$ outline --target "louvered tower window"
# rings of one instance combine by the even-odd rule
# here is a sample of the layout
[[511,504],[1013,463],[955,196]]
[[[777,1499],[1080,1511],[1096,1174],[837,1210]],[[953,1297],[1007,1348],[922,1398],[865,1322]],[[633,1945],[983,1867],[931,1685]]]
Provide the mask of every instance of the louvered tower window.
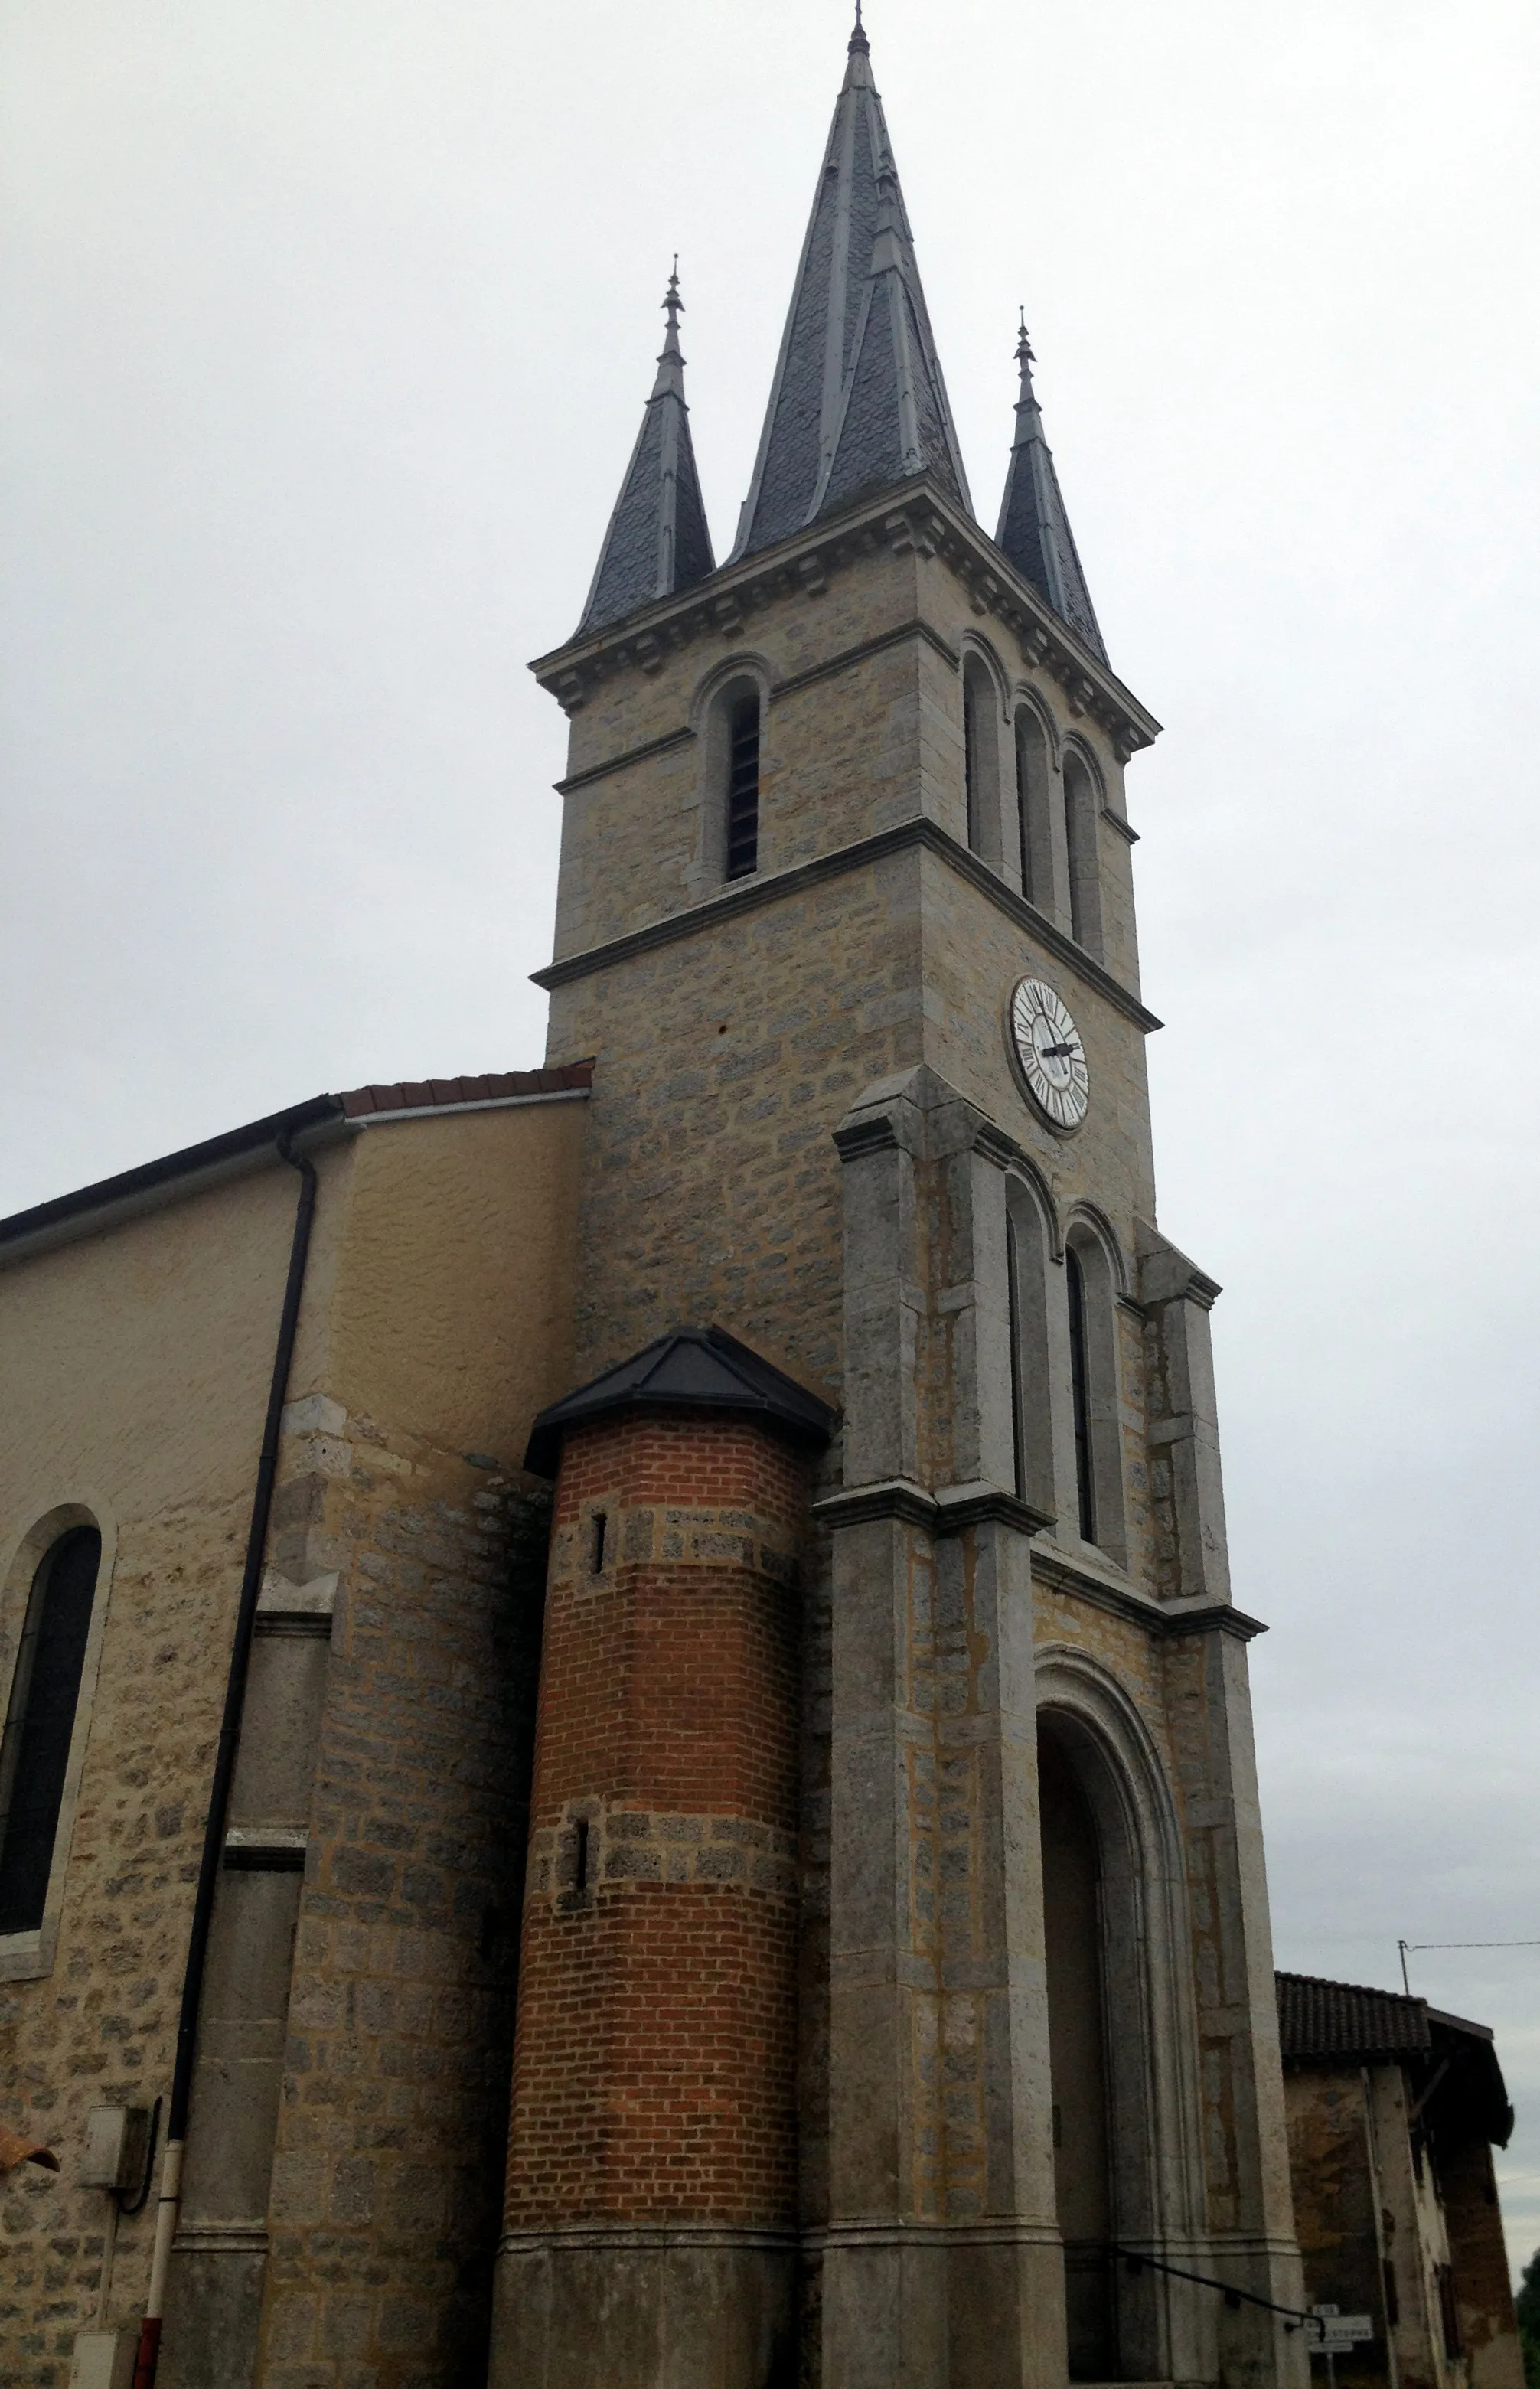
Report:
[[93,1527],[70,1529],[47,1552],[33,1578],[15,1667],[0,1753],[0,1935],[37,1930],[43,1921],[75,1719],[101,1551],[100,1534]]
[[733,701],[729,717],[729,760],[726,819],[725,877],[730,880],[754,873],[757,866],[757,843],[760,734],[760,708],[757,695],[748,695]]

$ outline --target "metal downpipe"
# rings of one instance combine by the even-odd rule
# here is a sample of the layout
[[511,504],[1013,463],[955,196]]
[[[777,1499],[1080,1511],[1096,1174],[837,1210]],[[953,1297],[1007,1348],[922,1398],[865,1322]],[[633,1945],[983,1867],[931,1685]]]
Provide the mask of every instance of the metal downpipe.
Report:
[[277,1153],[301,1178],[273,1370],[210,1801],[184,1981],[149,2285],[134,2375],[134,2389],[155,2389],[167,2281],[180,2204],[182,2172],[197,2048],[197,2025],[214,1900],[223,1859],[225,1828],[275,1478],[281,1424],[296,1336],[317,1188],[316,1171],[311,1160],[293,1152],[287,1131],[277,1139]]

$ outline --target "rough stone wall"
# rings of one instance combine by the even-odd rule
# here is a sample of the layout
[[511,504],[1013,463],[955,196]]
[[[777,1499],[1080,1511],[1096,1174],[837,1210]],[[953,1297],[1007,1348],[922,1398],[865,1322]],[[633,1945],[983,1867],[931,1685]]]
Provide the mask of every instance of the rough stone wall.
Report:
[[790,2221],[795,2200],[796,1554],[804,1533],[806,1463],[762,1428],[705,1415],[595,1422],[569,1435],[558,1487],[542,1664],[506,2210],[511,2230],[609,2215],[636,2222],[668,2216],[748,2224]]
[[[326,1496],[309,1553],[339,1567],[341,1585],[315,1774],[268,2219],[268,2263],[258,2375],[265,2389],[333,2389],[366,2369],[371,2389],[473,2380],[485,2360],[510,2052],[525,1806],[518,1753],[528,1745],[544,1539],[541,1505],[511,1483],[426,1453],[361,1420],[325,1442]],[[305,1477],[297,1472],[286,1488],[295,1507]]]
[[[581,1103],[385,1127],[325,1149],[263,1593],[302,1615],[307,1639],[258,1641],[251,1685],[259,1710],[286,1661],[324,1685],[325,1727],[300,1748],[263,1752],[258,1719],[242,1752],[233,1824],[261,1826],[279,1779],[286,1828],[311,1831],[299,1935],[305,2015],[284,2078],[272,2245],[271,2379],[353,2383],[370,2344],[374,2389],[407,2380],[458,2382],[480,2361],[498,2197],[526,1820],[519,1806],[518,1697],[532,1695],[545,1532],[516,1472],[533,1410],[570,1385],[571,1243]],[[96,2320],[108,2200],[76,2182],[89,2106],[164,2097],[298,1182],[275,1165],[0,1272],[0,1694],[34,1565],[27,1539],[56,1511],[83,1510],[104,1526],[98,1670],[89,1663],[77,1729],[80,1782],[52,1966],[0,1947],[0,2035],[7,2077],[6,2117],[57,2146],[65,2170],[8,2180],[0,2268],[0,2378],[20,2389],[64,2389],[75,2332]],[[271,2143],[222,2127],[241,2144],[223,2183],[236,2203],[204,2219],[236,2226],[259,2295]],[[106,2322],[128,2328],[144,2309],[154,2198],[120,2227]],[[210,2049],[241,2055],[240,1985],[217,1981]],[[276,1921],[299,1877],[225,1872]],[[220,2389],[241,2376],[205,2348]],[[184,2361],[168,2327],[164,2380]]]
[[[104,1527],[98,1667],[78,1713],[79,1804],[60,1820],[69,1856],[53,1962],[0,1981],[0,2092],[7,2123],[51,2144],[62,2161],[57,2177],[27,2165],[6,2180],[0,2204],[0,2376],[10,2389],[64,2389],[75,2332],[94,2324],[101,2288],[108,2196],[78,2184],[88,2109],[98,2103],[149,2104],[168,2088],[193,1892],[298,1182],[286,1169],[242,1181],[0,1272],[0,1687],[6,1687],[34,1563],[26,1539],[60,1505],[76,1504]],[[120,2224],[106,2319],[126,2323],[142,2309],[154,2202]]]
[[1397,2320],[1389,2327],[1399,2389],[1452,2389],[1463,2380],[1464,2364],[1445,2352],[1436,2270],[1449,2259],[1449,2246],[1436,2176],[1421,2133],[1414,2135],[1411,2111],[1415,2096],[1399,2064],[1375,2064],[1365,2071],[1379,2190],[1381,2246],[1396,2284]]
[[1303,2259],[1307,2303],[1333,2303],[1344,2313],[1368,2313],[1375,2319],[1376,2338],[1335,2360],[1337,2375],[1345,2389],[1384,2382],[1389,2376],[1381,2204],[1363,2073],[1358,2067],[1290,2067],[1284,2077],[1295,2223]]
[[704,693],[740,661],[768,669],[775,693],[761,732],[760,871],[774,871],[865,835],[910,811],[918,706],[911,643],[866,653],[829,678],[828,666],[916,618],[914,560],[879,544],[866,553],[861,569],[838,575],[822,593],[789,595],[750,617],[726,616],[719,635],[668,653],[656,671],[629,671],[613,679],[574,716],[569,747],[554,952],[563,957],[685,908],[701,894],[705,741],[698,735]]
[[1448,2144],[1442,2135],[1438,2152],[1439,2182],[1445,2211],[1457,2303],[1471,2389],[1522,2389],[1523,2367],[1491,2148],[1479,2137]]
[[677,1323],[718,1322],[815,1388],[837,1387],[841,1290],[838,1166],[830,1131],[866,1081],[920,1059],[917,864],[910,854],[895,856],[862,876],[815,887],[734,922],[731,933],[683,939],[555,992],[549,1049],[598,1054],[579,1221],[584,1261],[578,1284],[576,1377],[585,1380]]
[[339,2389],[366,2366],[371,2389],[460,2384],[484,2368],[505,2134],[548,1511],[542,1491],[518,1470],[533,1411],[569,1385],[572,1205],[584,1106],[555,1105],[370,1131],[355,1169],[345,1246],[298,1352],[269,1552],[274,1584],[301,1587],[336,1572],[337,1593],[325,1704],[318,1740],[272,2186],[259,2371],[263,2389]]

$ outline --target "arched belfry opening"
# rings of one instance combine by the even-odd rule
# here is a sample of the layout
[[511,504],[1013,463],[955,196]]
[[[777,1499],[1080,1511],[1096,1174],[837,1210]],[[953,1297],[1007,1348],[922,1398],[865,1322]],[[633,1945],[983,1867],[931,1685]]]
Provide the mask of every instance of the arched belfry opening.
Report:
[[1070,2380],[1109,2382],[1119,2375],[1111,2249],[1114,2229],[1102,1855],[1098,1825],[1068,1739],[1050,1714],[1038,1726],[1038,1766],[1051,2078],[1053,2160],[1057,2217],[1063,2242],[1068,2360]]

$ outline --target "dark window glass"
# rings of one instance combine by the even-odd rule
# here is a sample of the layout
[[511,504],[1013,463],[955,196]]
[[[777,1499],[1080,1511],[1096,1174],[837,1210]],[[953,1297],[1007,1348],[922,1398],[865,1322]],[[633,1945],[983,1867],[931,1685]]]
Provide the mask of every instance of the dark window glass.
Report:
[[1079,1531],[1084,1541],[1095,1542],[1095,1512],[1088,1396],[1085,1280],[1082,1266],[1072,1247],[1065,1254],[1066,1281],[1068,1299],[1072,1393]]
[[1017,772],[1017,800],[1023,893],[1031,901],[1037,901],[1051,881],[1037,852],[1033,813],[1035,763],[1030,725],[1025,714],[1017,714],[1014,728]]
[[0,1935],[38,1929],[42,1922],[73,1729],[100,1555],[100,1536],[95,1528],[79,1527],[62,1536],[45,1556],[32,1581],[0,1749]]
[[969,848],[976,853],[981,848],[981,807],[979,785],[979,733],[977,695],[970,673],[965,670],[963,683],[964,751],[967,837]]
[[759,703],[757,695],[738,699],[731,709],[727,805],[725,876],[730,880],[754,872],[757,866],[757,828],[760,737]]
[[1018,1239],[1015,1220],[1008,1211],[1006,1220],[1006,1244],[1014,1487],[1017,1499],[1025,1499],[1025,1409],[1022,1345],[1023,1329]]

